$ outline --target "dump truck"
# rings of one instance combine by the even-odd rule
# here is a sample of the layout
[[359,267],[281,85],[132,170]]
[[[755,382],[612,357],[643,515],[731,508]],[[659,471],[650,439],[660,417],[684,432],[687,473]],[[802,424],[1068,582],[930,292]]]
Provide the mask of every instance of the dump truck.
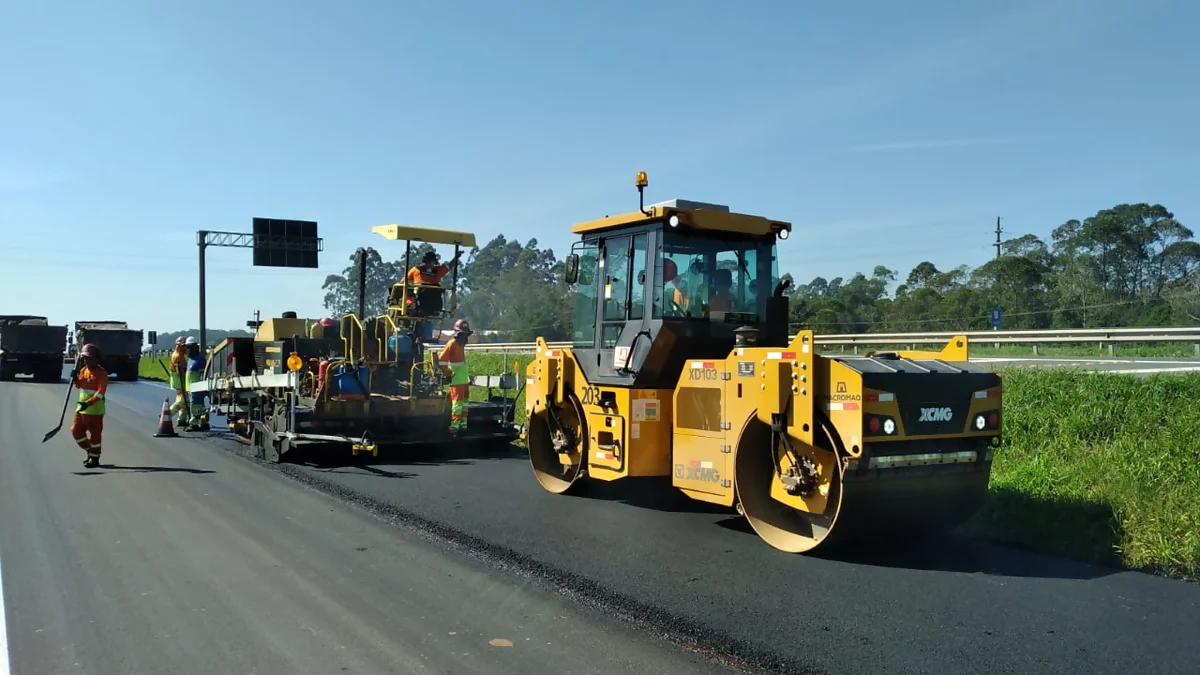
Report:
[[[679,199],[646,206],[641,198],[638,211],[580,223],[572,228],[579,237],[565,263],[565,281],[575,287],[575,329],[571,347],[553,348],[540,338],[526,373],[527,428],[522,432],[535,478],[546,491],[563,495],[582,482],[655,476],[692,499],[732,508],[770,547],[799,554],[829,543],[876,535],[900,536],[955,527],[973,515],[985,500],[994,452],[1002,437],[1001,376],[969,363],[966,337],[956,336],[940,351],[879,352],[858,356],[817,354],[813,330],[789,330],[787,287],[777,270],[777,241],[790,238],[792,223],[733,211],[724,205]],[[649,181],[639,172],[636,182],[640,196]]]
[[119,321],[77,321],[74,325],[74,344],[78,347],[90,343],[100,349],[102,356],[101,365],[114,380],[137,380],[144,339],[144,333],[140,330],[130,329],[127,322]]
[[67,343],[67,326],[50,325],[47,317],[26,315],[2,315],[0,319],[0,380],[11,381],[19,375],[31,375],[34,381],[52,383],[61,381]]
[[[214,348],[202,381],[189,386],[189,391],[208,394],[210,413],[226,417],[233,433],[262,459],[274,462],[285,461],[290,453],[302,449],[335,458],[349,449],[351,457],[366,453],[375,458],[382,449],[441,444],[504,445],[517,439],[519,432],[514,422],[519,383],[518,371],[475,376],[472,383],[487,391],[484,399],[469,402],[467,430],[452,435],[449,428],[450,405],[447,386],[437,362],[438,340],[433,337],[456,310],[455,272],[450,284],[400,282],[390,288],[385,313],[368,318],[352,311],[338,319],[301,319],[293,311],[261,321],[253,338],[229,338]],[[413,241],[455,246],[456,258],[462,246],[475,246],[474,234],[416,226],[382,225],[373,230],[390,241],[406,241],[406,260]]]

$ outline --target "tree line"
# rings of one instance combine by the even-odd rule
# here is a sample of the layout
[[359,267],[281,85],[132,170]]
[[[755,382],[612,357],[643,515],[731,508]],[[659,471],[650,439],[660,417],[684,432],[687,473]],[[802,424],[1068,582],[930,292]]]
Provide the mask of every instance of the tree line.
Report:
[[[904,278],[881,264],[868,273],[830,279],[817,277],[789,289],[791,323],[825,333],[895,332],[988,329],[992,307],[1001,309],[1005,329],[1026,329],[1185,325],[1200,322],[1200,241],[1161,204],[1120,204],[1082,220],[1070,220],[1054,229],[1048,242],[1028,233],[1002,242],[999,256],[973,269],[965,265],[942,270],[929,261],[919,263]],[[539,335],[549,340],[569,340],[573,322],[572,289],[562,281],[563,263],[550,248],[542,249],[535,238],[524,244],[501,235],[464,255],[455,282],[458,300],[457,316],[468,318],[483,340],[528,341]],[[366,303],[369,314],[383,313],[389,287],[403,278],[407,269],[404,260],[384,261],[376,249],[367,249]],[[354,253],[342,275],[328,275],[323,284],[325,308],[334,316],[357,310],[358,268]],[[415,265],[429,245],[414,246],[412,261]]]
[[[457,271],[443,280],[443,285],[455,289],[457,304],[455,316],[467,318],[476,332],[475,341],[532,341],[538,334],[554,341],[568,339],[572,329],[571,289],[563,282],[563,261],[559,260],[551,249],[541,249],[534,238],[523,245],[500,234],[482,247],[474,247],[463,256]],[[370,316],[384,313],[390,287],[403,280],[409,268],[419,263],[426,251],[435,249],[428,244],[413,245],[408,264],[403,260],[385,261],[375,248],[366,249],[365,311]],[[357,311],[359,282],[358,253],[350,254],[350,263],[340,275],[328,275],[323,284],[325,307],[333,317]],[[441,246],[442,263],[448,262],[453,255]]]

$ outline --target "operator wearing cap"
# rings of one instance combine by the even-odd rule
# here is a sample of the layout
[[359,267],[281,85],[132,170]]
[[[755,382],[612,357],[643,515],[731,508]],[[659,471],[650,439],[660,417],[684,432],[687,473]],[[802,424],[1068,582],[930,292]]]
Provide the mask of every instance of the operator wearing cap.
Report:
[[463,251],[460,250],[448,264],[439,264],[439,255],[434,251],[430,250],[425,252],[421,264],[413,266],[407,273],[406,280],[412,286],[424,285],[437,286],[446,275],[458,264]]
[[[459,250],[453,259],[448,264],[439,264],[438,254],[431,250],[425,252],[421,264],[412,267],[408,272],[405,280],[410,289],[406,301],[406,312],[409,316],[426,315],[440,311],[441,307],[440,297],[442,292],[441,288],[421,288],[424,287],[438,287],[445,276],[459,264],[463,251]],[[415,328],[418,335],[424,342],[432,339],[433,327],[429,321],[417,321]],[[423,304],[427,304],[425,308],[417,308],[419,295]],[[431,304],[435,309],[431,313],[428,300],[436,300]]]

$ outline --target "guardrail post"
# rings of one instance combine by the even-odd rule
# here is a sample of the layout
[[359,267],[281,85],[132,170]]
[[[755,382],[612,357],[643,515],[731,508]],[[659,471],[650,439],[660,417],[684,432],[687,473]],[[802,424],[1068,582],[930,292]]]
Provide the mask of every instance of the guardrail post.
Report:
[[1033,354],[1034,356],[1038,356],[1039,355],[1039,351],[1037,343],[1032,345],[1033,350]]
[[1108,347],[1108,352],[1110,357],[1113,357],[1115,354],[1115,345],[1111,343],[1107,345]]

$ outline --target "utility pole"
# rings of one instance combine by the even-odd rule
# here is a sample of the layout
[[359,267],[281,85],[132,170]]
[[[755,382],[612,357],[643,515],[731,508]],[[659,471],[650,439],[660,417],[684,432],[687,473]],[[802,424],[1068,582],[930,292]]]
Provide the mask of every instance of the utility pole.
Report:
[[1001,235],[1002,231],[1001,226],[1001,217],[996,217],[996,228],[995,232],[996,236],[996,241],[994,245],[996,249],[996,257],[998,260],[1001,256]]

